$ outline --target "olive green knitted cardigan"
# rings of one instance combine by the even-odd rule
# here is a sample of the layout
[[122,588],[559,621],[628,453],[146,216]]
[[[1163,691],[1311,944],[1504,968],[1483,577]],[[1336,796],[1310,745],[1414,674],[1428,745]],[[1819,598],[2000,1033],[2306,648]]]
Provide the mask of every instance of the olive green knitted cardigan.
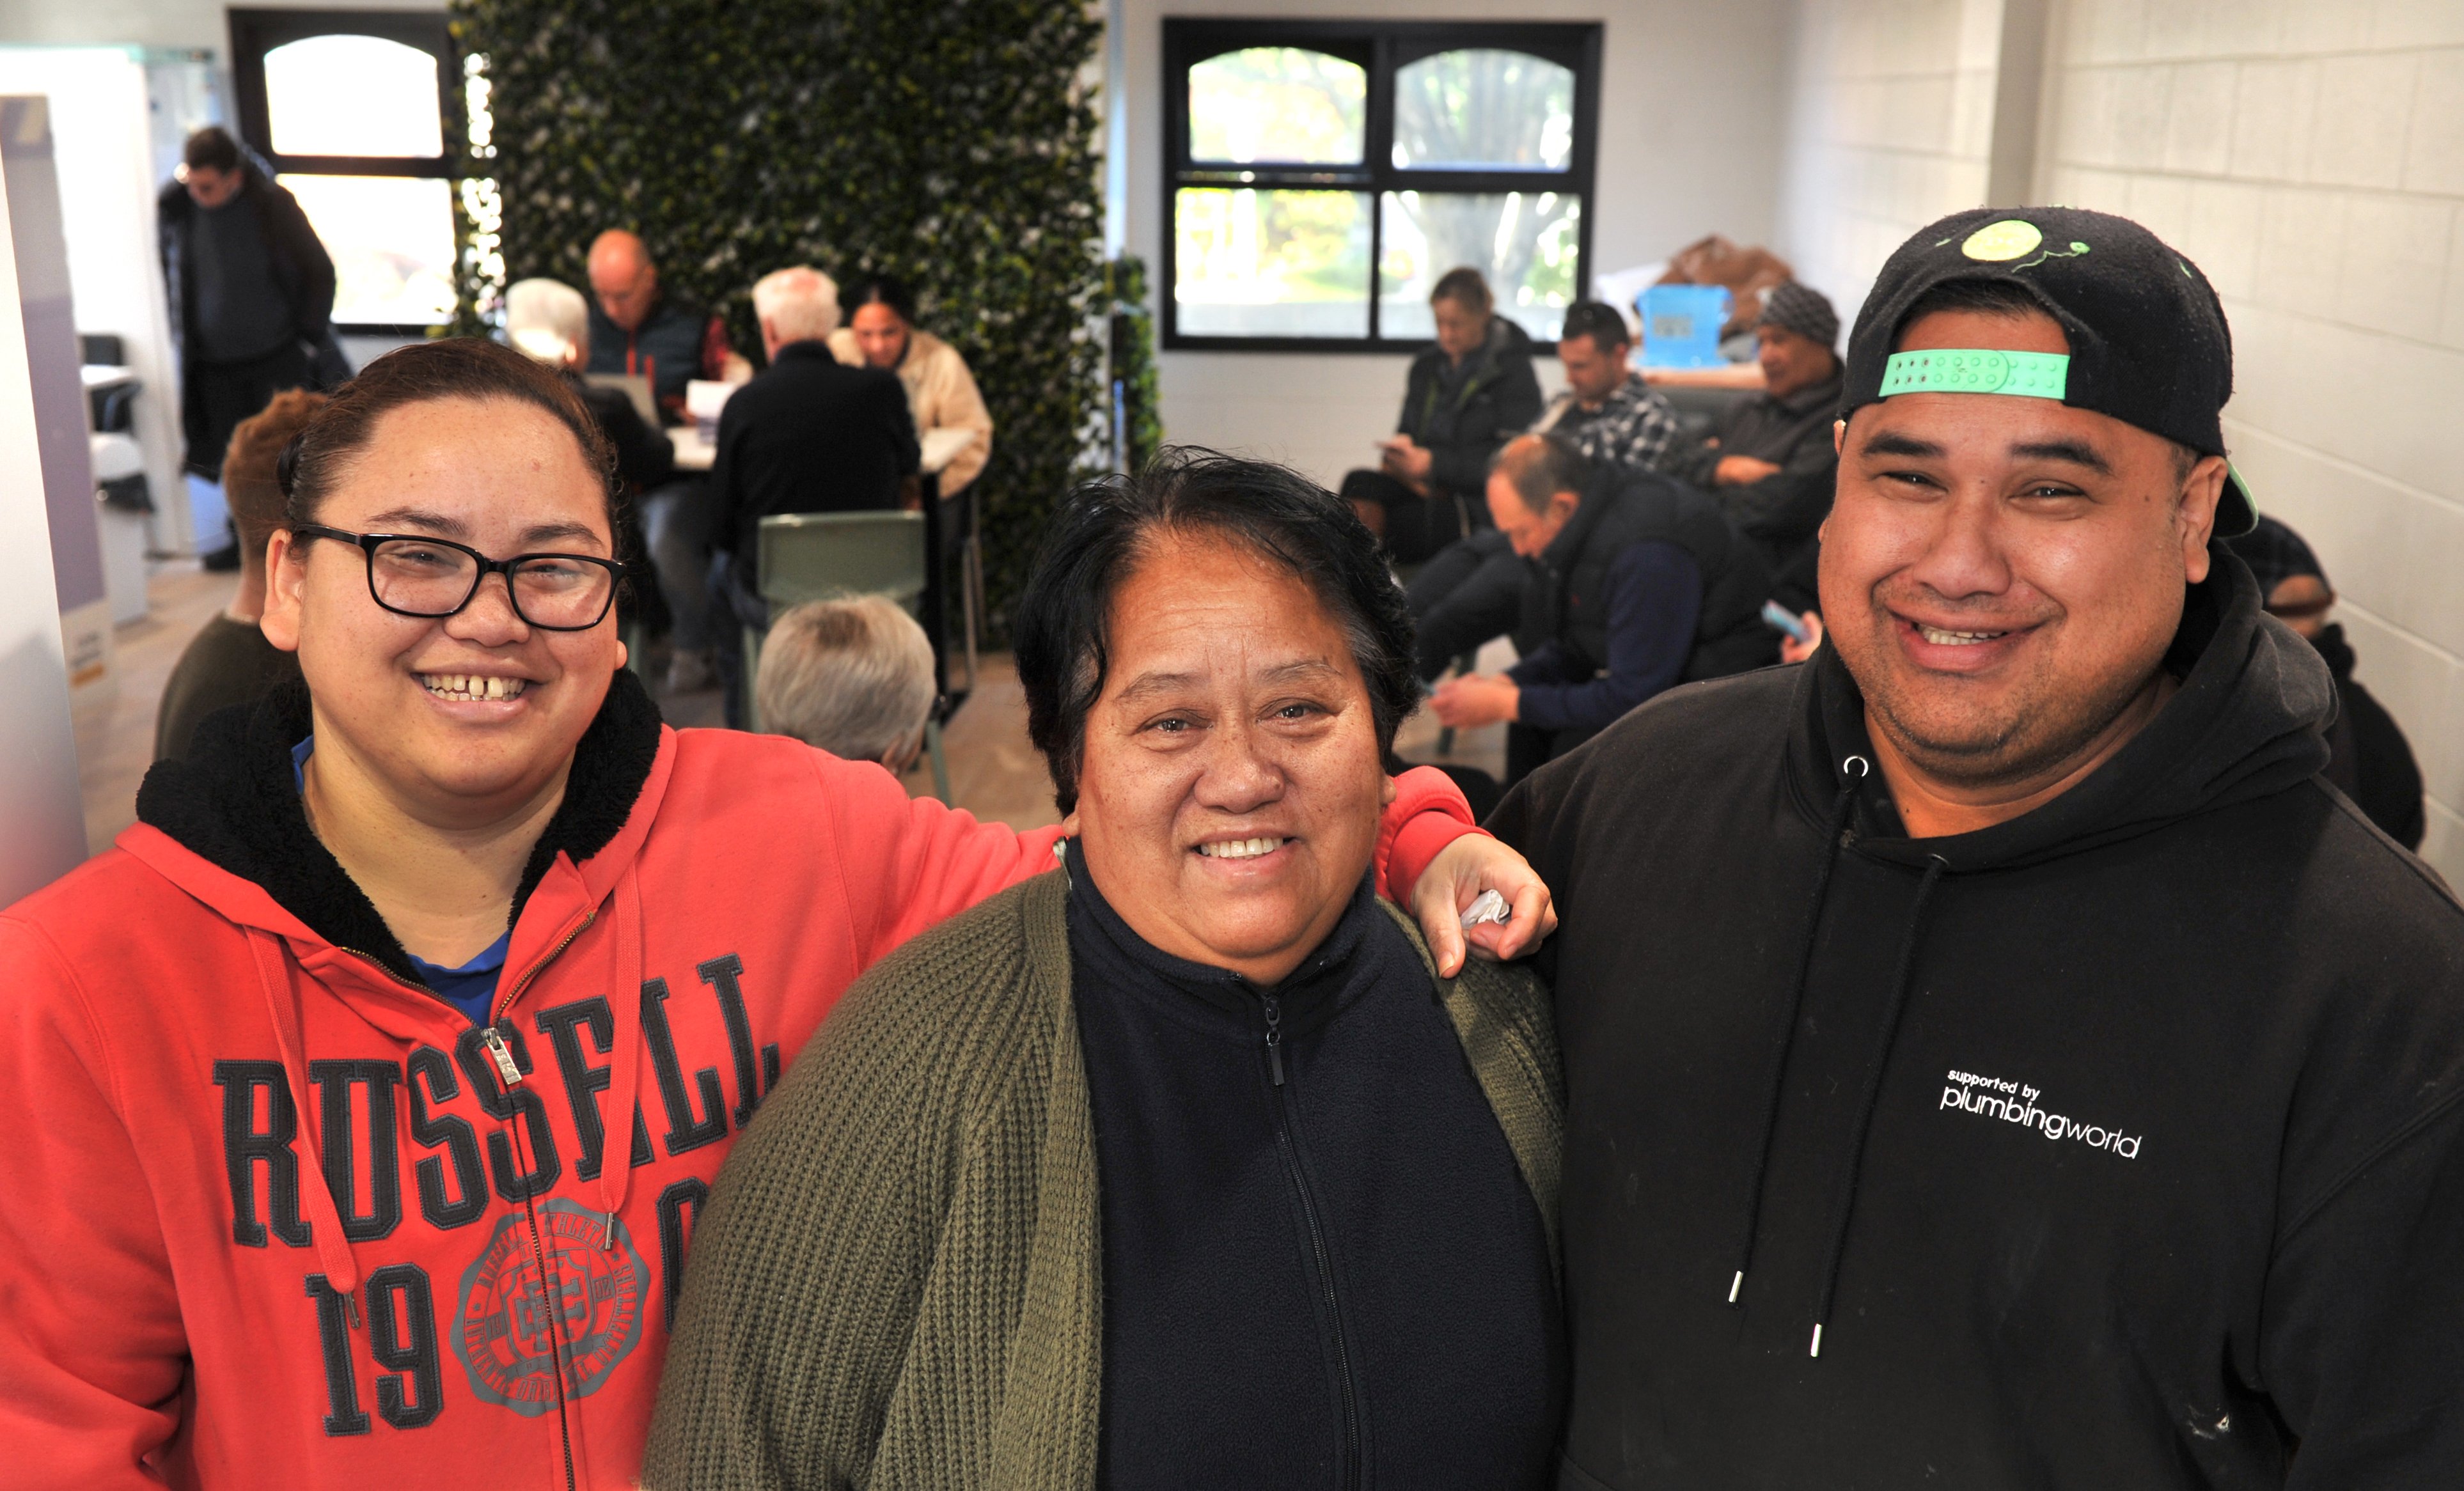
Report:
[[[1065,921],[1067,875],[1041,874],[903,946],[850,989],[736,1147],[697,1227],[642,1482],[659,1491],[710,1487],[1040,1488],[1079,1491],[1094,1486],[1098,1441],[1102,1286],[1097,1157],[1073,1002]],[[1563,1102],[1547,995],[1528,973],[1474,962],[1455,980],[1431,979],[1553,1239]],[[1426,944],[1397,914],[1425,964]]]

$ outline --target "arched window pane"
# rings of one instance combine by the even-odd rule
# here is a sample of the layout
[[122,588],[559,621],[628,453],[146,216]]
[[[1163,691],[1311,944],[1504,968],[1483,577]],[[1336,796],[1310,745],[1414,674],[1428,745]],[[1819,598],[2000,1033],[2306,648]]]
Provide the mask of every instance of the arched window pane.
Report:
[[1486,194],[1404,192],[1384,194],[1381,203],[1380,331],[1389,339],[1424,340],[1436,335],[1428,296],[1440,275],[1460,265],[1478,269],[1489,284],[1498,314],[1517,322],[1535,340],[1554,341],[1560,334],[1565,307],[1573,300],[1581,209],[1578,197],[1552,192]]
[[434,158],[444,153],[437,62],[429,53],[387,39],[359,34],[330,34],[300,39],[267,51],[264,62],[272,149],[279,155]]
[[1573,120],[1574,74],[1568,68],[1521,52],[1493,49],[1466,49],[1441,53],[1408,64],[1396,72],[1394,166],[1406,169],[1458,168],[1563,170],[1571,164]]
[[1357,165],[1365,159],[1366,73],[1361,66],[1323,53],[1295,48],[1253,48],[1223,54],[1194,65],[1188,71],[1191,159],[1207,162]]
[[454,246],[451,183],[439,178],[328,176],[285,173],[278,182],[292,191],[335,263],[338,286],[331,318],[338,323],[434,324],[451,317],[456,301],[452,279]]
[[1370,208],[1367,194],[1338,191],[1184,188],[1176,193],[1176,297],[1177,329],[1193,335],[1360,338],[1369,330]]

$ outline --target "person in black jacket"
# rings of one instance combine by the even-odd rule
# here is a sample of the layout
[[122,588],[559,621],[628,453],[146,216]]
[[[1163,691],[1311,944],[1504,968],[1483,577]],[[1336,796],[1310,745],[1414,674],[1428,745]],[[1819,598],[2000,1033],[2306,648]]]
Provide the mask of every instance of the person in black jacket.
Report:
[[1758,551],[1734,531],[1711,499],[1680,484],[1626,467],[1595,465],[1560,436],[1526,435],[1507,445],[1489,476],[1486,500],[1493,521],[1523,563],[1521,619],[1515,637],[1522,659],[1504,675],[1469,675],[1447,681],[1431,700],[1441,723],[1463,730],[1509,720],[1506,785],[1595,735],[1629,711],[1679,682],[1724,676],[1774,662],[1776,646],[1758,610],[1770,593],[1770,574]]
[[1379,469],[1353,471],[1344,477],[1341,493],[1396,560],[1419,563],[1485,522],[1484,492],[1489,461],[1507,439],[1529,428],[1540,413],[1543,399],[1530,363],[1530,340],[1518,324],[1494,314],[1490,290],[1476,269],[1457,268],[1440,277],[1430,296],[1439,341],[1411,363],[1397,434],[1382,442]]
[[[186,470],[209,482],[220,482],[223,459],[234,429],[283,389],[330,385],[349,376],[329,327],[337,280],[332,261],[293,194],[281,186],[220,126],[207,126],[187,138],[176,178],[158,194],[158,244],[180,362]],[[209,568],[237,567],[235,546],[224,563],[221,551],[209,556]]]
[[2409,743],[2393,717],[2353,675],[2356,658],[2341,625],[2326,620],[2337,599],[2313,551],[2294,529],[2263,515],[2255,530],[2233,542],[2234,551],[2252,568],[2268,612],[2313,645],[2328,666],[2336,683],[2338,713],[2327,737],[2331,756],[2324,775],[2389,836],[2409,849],[2419,850],[2426,829],[2422,777]]
[[1771,289],[1756,325],[1759,362],[1765,378],[1764,391],[1723,411],[1707,437],[1669,448],[1658,469],[1714,493],[1741,531],[1762,548],[1774,575],[1779,600],[1792,610],[1812,609],[1820,524],[1830,509],[1837,464],[1831,428],[1841,395],[1841,367],[1835,349],[1839,320],[1827,296],[1793,280]]
[[759,519],[774,515],[895,509],[902,505],[904,481],[919,470],[920,449],[904,389],[895,375],[879,368],[838,363],[825,341],[840,320],[835,283],[818,271],[802,266],[775,272],[755,285],[754,299],[770,365],[729,398],[720,417],[709,484],[714,568],[712,634],[732,724],[745,719],[741,626],[766,627],[769,619],[755,571]]
[[1811,663],[1669,691],[1517,787],[1488,822],[1551,882],[1565,922],[1548,950],[1569,1085],[1562,1257],[1575,1355],[1562,1483],[1580,1486],[2340,1487],[2464,1485],[2464,905],[2322,781],[2334,685],[2316,652],[2264,616],[2252,574],[2213,535],[2249,529],[2255,514],[2222,455],[2232,355],[2221,305],[2194,266],[2134,223],[2087,210],[1967,210],[1925,228],[1886,261],[1850,341],[1840,481],[1819,570],[1829,642]]

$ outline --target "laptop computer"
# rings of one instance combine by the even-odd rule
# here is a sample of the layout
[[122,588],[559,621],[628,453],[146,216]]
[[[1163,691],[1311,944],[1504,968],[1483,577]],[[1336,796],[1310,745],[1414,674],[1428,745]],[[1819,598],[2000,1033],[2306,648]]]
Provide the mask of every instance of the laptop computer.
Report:
[[660,421],[649,380],[646,376],[595,372],[583,374],[584,382],[594,386],[618,389],[626,394],[644,422],[654,429],[660,426]]

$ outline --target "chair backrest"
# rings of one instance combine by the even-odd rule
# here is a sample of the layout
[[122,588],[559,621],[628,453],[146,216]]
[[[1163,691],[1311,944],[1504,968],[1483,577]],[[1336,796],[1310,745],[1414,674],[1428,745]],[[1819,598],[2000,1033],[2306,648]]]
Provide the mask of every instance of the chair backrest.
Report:
[[775,609],[847,593],[880,593],[910,606],[923,590],[926,579],[925,520],[921,512],[867,511],[847,513],[782,515],[762,518],[759,532],[758,575],[759,591]]

